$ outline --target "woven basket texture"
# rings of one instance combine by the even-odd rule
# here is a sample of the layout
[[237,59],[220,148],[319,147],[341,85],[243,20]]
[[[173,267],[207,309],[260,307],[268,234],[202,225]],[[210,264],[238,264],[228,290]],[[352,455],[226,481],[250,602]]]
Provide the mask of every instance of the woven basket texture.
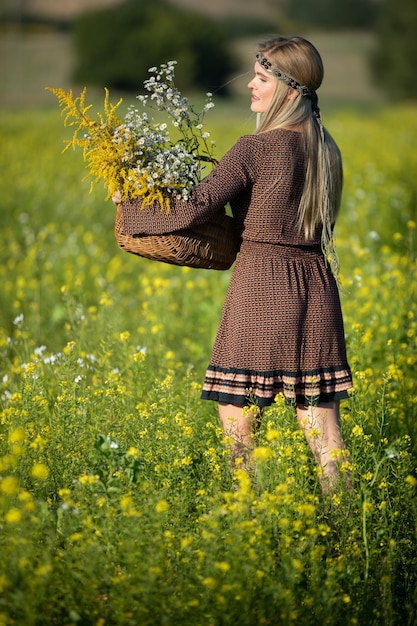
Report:
[[229,269],[235,260],[239,247],[239,238],[234,227],[233,218],[223,213],[218,214],[215,218],[201,225],[167,234],[155,235],[128,235],[123,232],[123,220],[122,207],[118,204],[114,230],[117,244],[123,251],[146,258],[175,265],[206,269],[225,270]]

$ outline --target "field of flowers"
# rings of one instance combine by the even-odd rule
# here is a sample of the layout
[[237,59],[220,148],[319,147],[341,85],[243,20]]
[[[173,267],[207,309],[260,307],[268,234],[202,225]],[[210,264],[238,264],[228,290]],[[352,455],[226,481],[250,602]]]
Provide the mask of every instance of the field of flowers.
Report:
[[[79,153],[60,154],[64,133],[57,109],[6,113],[0,119],[1,285],[0,332],[0,626],[123,626],[394,625],[415,626],[417,610],[417,403],[417,280],[416,271],[417,124],[416,108],[403,106],[360,114],[354,111],[334,112],[326,124],[341,146],[345,164],[345,191],[337,238],[348,349],[356,390],[342,408],[343,430],[351,454],[343,469],[352,470],[354,490],[333,495],[329,520],[312,459],[292,413],[278,396],[276,404],[266,411],[254,453],[257,477],[255,487],[242,468],[230,474],[228,446],[222,441],[215,404],[199,402],[199,394],[230,273],[177,268],[128,255],[117,249],[112,232],[115,208],[98,186],[90,195]],[[244,131],[231,116],[215,115],[211,130],[220,154]]]

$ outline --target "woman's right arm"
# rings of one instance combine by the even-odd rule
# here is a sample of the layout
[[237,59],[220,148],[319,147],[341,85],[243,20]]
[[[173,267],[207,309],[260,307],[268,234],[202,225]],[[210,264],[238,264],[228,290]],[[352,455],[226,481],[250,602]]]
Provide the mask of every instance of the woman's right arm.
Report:
[[[124,225],[123,230],[125,234],[163,234],[201,224],[209,220],[219,212],[224,210],[225,205],[239,194],[248,186],[253,184],[259,164],[263,162],[263,144],[254,134],[241,137],[238,141],[225,155],[211,173],[194,188],[187,201],[172,198],[169,212],[164,211],[157,202],[150,206],[142,207],[141,199],[129,199],[122,202],[123,219]],[[117,204],[121,197],[112,197]]]

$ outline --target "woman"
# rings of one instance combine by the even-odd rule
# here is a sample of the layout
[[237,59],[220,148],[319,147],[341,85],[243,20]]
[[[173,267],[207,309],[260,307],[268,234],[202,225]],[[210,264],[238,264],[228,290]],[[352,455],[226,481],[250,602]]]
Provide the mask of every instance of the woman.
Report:
[[255,74],[248,86],[251,91],[251,110],[258,114],[258,126],[255,134],[241,137],[215,168],[193,191],[188,201],[174,200],[169,215],[155,207],[137,211],[137,201],[126,202],[123,206],[125,232],[160,234],[205,222],[230,202],[242,243],[232,276],[201,398],[217,401],[224,433],[234,440],[235,452],[248,466],[254,428],[265,406],[270,405],[278,393],[283,393],[287,402],[295,406],[298,421],[306,436],[319,467],[323,491],[330,491],[338,476],[338,460],[344,447],[339,425],[339,402],[348,395],[352,382],[346,355],[343,324],[337,285],[331,269],[334,260],[332,232],[340,204],[342,184],[342,166],[339,149],[322,125],[316,91],[322,82],[323,68],[320,55],[312,44],[300,37],[278,37],[260,44],[254,68]]

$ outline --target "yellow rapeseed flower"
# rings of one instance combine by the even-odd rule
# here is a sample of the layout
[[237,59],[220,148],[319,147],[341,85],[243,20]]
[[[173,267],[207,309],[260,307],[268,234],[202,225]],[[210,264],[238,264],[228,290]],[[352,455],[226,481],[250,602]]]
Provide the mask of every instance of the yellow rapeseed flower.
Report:
[[193,541],[192,537],[188,536],[181,539],[181,549],[185,549],[191,545]]
[[151,566],[149,569],[149,573],[152,578],[155,578],[161,576],[163,572],[160,566]]
[[300,515],[305,515],[306,517],[310,517],[314,516],[315,512],[315,507],[313,504],[305,503],[297,506],[297,510]]
[[8,439],[10,444],[16,444],[21,443],[25,441],[25,431],[23,427],[17,427],[10,432],[9,437]]
[[417,485],[417,480],[414,476],[410,475],[408,475],[404,481],[412,487],[416,487]]
[[44,577],[49,575],[52,571],[52,565],[48,564],[42,564],[44,565],[39,565],[35,571],[35,575],[39,577]]
[[266,433],[266,437],[267,441],[272,441],[280,438],[281,434],[280,431],[279,431],[275,429],[268,429]]
[[0,482],[0,492],[7,496],[11,496],[15,495],[18,491],[19,487],[19,483],[18,479],[14,476],[5,476]]
[[239,487],[240,491],[244,494],[249,492],[251,487],[251,479],[249,475],[244,469],[240,468],[239,468],[235,470],[235,477],[239,484]]
[[157,513],[163,513],[169,510],[169,503],[165,500],[161,500],[156,503],[155,509]]
[[304,566],[302,562],[298,559],[294,558],[292,560],[292,565],[295,571],[296,570],[298,572],[303,572],[304,570]]
[[68,355],[69,354],[73,351],[76,344],[76,342],[74,341],[69,341],[66,345],[63,350],[64,354]]
[[16,445],[16,444],[12,446],[12,453],[15,457],[19,457],[23,455],[25,451],[24,447],[20,445]]
[[46,440],[39,435],[37,435],[35,439],[30,443],[30,447],[35,450],[42,451],[44,450],[46,444]]
[[31,476],[36,479],[38,480],[42,480],[42,481],[47,479],[49,475],[49,470],[47,466],[43,463],[35,463],[32,468],[31,472]]
[[28,511],[33,511],[37,508],[34,501],[31,493],[25,490],[19,492],[18,498],[23,504],[23,508]]
[[211,577],[207,577],[202,580],[203,585],[209,589],[212,590],[217,586],[217,583],[215,579]]
[[5,517],[5,521],[10,524],[16,524],[20,522],[22,518],[22,512],[18,509],[16,507],[12,507],[6,514]]
[[92,484],[97,483],[100,479],[101,478],[97,475],[85,474],[81,475],[80,475],[78,479],[81,484]]
[[360,437],[364,435],[364,432],[362,427],[358,425],[355,425],[352,430],[352,435],[356,437]]
[[36,367],[34,363],[29,363],[25,365],[24,372],[24,378],[29,377],[35,374],[36,370]]
[[132,498],[130,495],[126,495],[121,497],[120,502],[120,506],[123,511],[125,511],[132,508],[134,503]]
[[230,571],[231,567],[229,563],[224,561],[219,562],[215,563],[215,567],[219,570],[224,573],[228,573],[226,572]]
[[259,446],[254,449],[252,455],[254,460],[259,462],[266,461],[269,459],[274,457],[275,455],[274,451],[270,448],[265,446]]
[[363,510],[365,514],[370,513],[374,510],[374,505],[370,502],[364,502],[363,505]]
[[109,295],[110,294],[108,294],[104,292],[101,297],[100,300],[100,305],[104,307],[109,307],[113,305],[113,302]]
[[365,480],[370,481],[372,480],[374,476],[373,472],[369,471],[367,473],[363,474],[362,478]]

